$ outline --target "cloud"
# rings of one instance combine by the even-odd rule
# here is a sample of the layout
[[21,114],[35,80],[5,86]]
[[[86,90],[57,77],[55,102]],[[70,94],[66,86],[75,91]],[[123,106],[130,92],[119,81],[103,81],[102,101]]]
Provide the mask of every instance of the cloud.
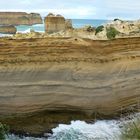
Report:
[[140,12],[140,0],[94,0],[54,0],[56,1],[48,0],[4,0],[6,1],[1,1],[0,6],[0,11],[21,11],[34,12],[38,12],[40,13],[44,16],[48,14],[50,12],[52,12],[64,15],[65,16],[68,18],[90,18],[103,19],[110,18],[108,19],[117,18],[123,18],[134,19],[139,18]]
[[140,13],[140,1],[138,0],[132,0],[134,1],[130,0],[106,0],[106,9],[107,7],[106,13],[106,17],[108,18],[112,18],[110,19],[117,17],[119,17],[125,19],[138,19],[140,16],[139,17]]
[[91,8],[93,9],[89,8],[79,7],[78,8],[74,9],[76,8],[70,8],[60,9],[62,8],[58,9],[53,8],[55,9],[51,8],[52,9],[33,9],[31,10],[27,9],[29,10],[21,9],[7,9],[9,10],[5,9],[0,9],[0,11],[8,11],[17,12],[17,11],[21,12],[25,12],[25,11],[29,13],[34,12],[40,13],[42,16],[46,16],[47,14],[51,12],[52,13],[56,14],[60,14],[66,17],[67,18],[72,18],[70,17],[75,18],[87,18],[91,17],[93,18],[95,14],[96,16],[96,8]]

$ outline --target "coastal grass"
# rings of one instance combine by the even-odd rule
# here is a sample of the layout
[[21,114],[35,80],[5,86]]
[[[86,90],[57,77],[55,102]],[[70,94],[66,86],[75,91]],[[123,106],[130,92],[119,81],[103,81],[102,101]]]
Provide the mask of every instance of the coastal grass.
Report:
[[126,139],[130,140],[129,139],[131,140],[132,139],[140,140],[140,117],[134,117],[134,119],[130,120],[129,120],[123,124],[122,133],[121,137],[122,139],[122,140]]
[[7,125],[0,123],[0,140],[6,140],[6,135],[8,135],[9,129],[9,127]]

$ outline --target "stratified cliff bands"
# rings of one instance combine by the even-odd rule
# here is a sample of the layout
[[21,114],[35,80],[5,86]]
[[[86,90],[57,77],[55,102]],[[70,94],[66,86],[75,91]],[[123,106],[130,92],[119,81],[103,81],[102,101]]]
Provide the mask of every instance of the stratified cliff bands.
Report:
[[15,27],[12,25],[3,25],[5,26],[0,26],[0,33],[7,34],[15,34],[17,31],[16,27]]
[[46,131],[46,128],[50,129],[58,123],[65,123],[71,120],[77,119],[88,120],[93,119],[97,116],[114,116],[127,111],[134,111],[139,108],[140,94],[140,38],[119,39],[110,41],[95,41],[86,39],[72,38],[45,38],[43,39],[21,39],[17,40],[7,39],[0,39],[0,115],[0,121],[8,123],[13,130],[19,130],[32,133],[40,133]]
[[42,19],[40,15],[41,14],[34,13],[30,13],[30,14],[23,12],[0,12],[0,25],[29,25],[38,24],[42,24]]

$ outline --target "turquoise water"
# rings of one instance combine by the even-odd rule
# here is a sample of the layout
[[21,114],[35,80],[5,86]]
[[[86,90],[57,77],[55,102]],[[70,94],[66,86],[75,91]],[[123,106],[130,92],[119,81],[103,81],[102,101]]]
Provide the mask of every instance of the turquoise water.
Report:
[[[84,27],[86,25],[90,25],[96,27],[100,25],[102,25],[110,21],[106,20],[98,20],[84,19],[72,19],[73,27],[76,28]],[[23,25],[17,26],[17,31],[20,32],[24,33],[29,32],[30,32],[30,29],[32,29],[38,32],[44,32],[45,31],[44,26],[44,24],[36,24],[38,25],[28,26]]]

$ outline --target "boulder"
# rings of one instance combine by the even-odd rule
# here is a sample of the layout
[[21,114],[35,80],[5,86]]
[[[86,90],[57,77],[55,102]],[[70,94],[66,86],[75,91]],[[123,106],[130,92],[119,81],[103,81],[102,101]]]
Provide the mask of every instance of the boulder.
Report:
[[8,26],[0,26],[0,33],[5,34],[16,34],[17,30],[16,27],[12,26],[14,25],[10,25]]
[[0,25],[29,25],[38,24],[42,24],[42,19],[40,15],[41,14],[35,13],[30,13],[30,14],[23,12],[0,12]]

